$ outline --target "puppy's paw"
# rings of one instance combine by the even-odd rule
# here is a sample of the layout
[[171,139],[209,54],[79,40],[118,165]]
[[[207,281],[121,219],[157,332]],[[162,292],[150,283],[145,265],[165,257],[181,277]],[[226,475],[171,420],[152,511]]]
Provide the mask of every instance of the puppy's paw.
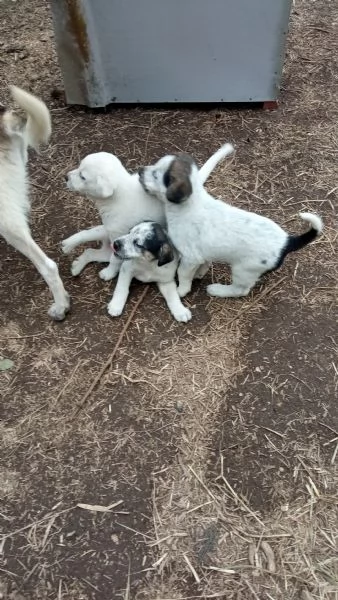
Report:
[[185,296],[190,292],[191,288],[191,286],[187,285],[181,285],[183,284],[179,285],[177,290],[179,295],[181,298]]
[[82,262],[81,257],[79,257],[72,262],[71,269],[71,274],[74,276],[78,276],[81,272],[83,270],[84,266]]
[[48,315],[54,320],[56,321],[60,321],[64,320],[65,317],[70,308],[70,298],[68,293],[66,292],[65,300],[64,301],[61,305],[57,305],[56,303],[52,304],[52,305],[48,311]]
[[73,249],[73,245],[68,241],[69,239],[70,238],[63,240],[61,243],[61,251],[66,255],[70,254]]
[[227,297],[227,289],[229,286],[221,284],[209,284],[206,289],[208,294],[211,296],[218,297]]
[[173,314],[174,317],[176,321],[181,322],[187,323],[192,317],[191,311],[187,308],[182,305],[182,307]]
[[109,281],[116,277],[116,276],[118,273],[118,268],[114,267],[113,269],[109,264],[109,266],[102,269],[99,273],[99,277],[104,281]]
[[124,306],[122,306],[112,301],[108,304],[107,311],[108,309],[108,314],[113,317],[117,317],[121,315],[123,311]]

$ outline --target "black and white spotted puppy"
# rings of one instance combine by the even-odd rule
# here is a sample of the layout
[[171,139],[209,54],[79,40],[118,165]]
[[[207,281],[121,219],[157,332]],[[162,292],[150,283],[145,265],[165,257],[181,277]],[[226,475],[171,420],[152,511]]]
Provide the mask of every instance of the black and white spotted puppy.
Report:
[[[180,264],[178,269],[179,291],[180,298],[190,292],[193,276],[199,266],[206,261],[229,264],[232,272],[232,283],[228,285],[217,283],[207,285],[207,291],[210,295],[224,298],[246,296],[256,283],[262,274],[276,269],[280,267],[288,253],[299,250],[317,238],[323,227],[322,219],[315,214],[306,212],[299,214],[300,218],[310,225],[309,229],[299,235],[289,234],[269,218],[237,208],[213,197],[208,193],[198,175],[198,169],[193,158],[188,155],[166,155],[155,164],[139,170],[140,181],[146,191],[155,196],[164,203],[169,236],[180,254]],[[233,153],[233,146],[228,144],[222,147],[223,157]]]
[[[135,278],[143,282],[155,282],[164,298],[171,313],[176,320],[182,322],[188,322],[192,316],[190,310],[183,305],[178,293],[175,280],[175,276],[178,265],[178,255],[167,234],[160,224],[152,221],[144,221],[132,228],[128,234],[120,237],[111,244],[115,256],[123,261],[121,265],[117,282],[112,299],[108,305],[108,313],[114,317],[121,315],[127,300],[131,281]],[[196,273],[196,277],[202,277],[210,265],[206,264]]]

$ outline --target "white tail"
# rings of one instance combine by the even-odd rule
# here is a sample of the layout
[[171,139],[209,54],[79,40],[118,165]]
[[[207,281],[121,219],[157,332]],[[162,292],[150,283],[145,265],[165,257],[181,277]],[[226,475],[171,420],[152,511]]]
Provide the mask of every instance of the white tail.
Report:
[[25,129],[27,137],[27,144],[36,149],[38,148],[39,144],[48,142],[52,131],[50,113],[45,103],[40,100],[31,94],[15,86],[10,86],[10,89],[13,99],[22,110],[26,112],[28,117],[27,124]]
[[311,224],[312,228],[316,230],[319,234],[322,232],[323,228],[323,224],[322,220],[319,216],[312,213],[306,212],[302,213],[299,213],[299,217],[305,221]]
[[225,144],[208,159],[199,171],[200,180],[204,184],[212,172],[221,160],[230,155],[234,152],[234,147],[229,143]]

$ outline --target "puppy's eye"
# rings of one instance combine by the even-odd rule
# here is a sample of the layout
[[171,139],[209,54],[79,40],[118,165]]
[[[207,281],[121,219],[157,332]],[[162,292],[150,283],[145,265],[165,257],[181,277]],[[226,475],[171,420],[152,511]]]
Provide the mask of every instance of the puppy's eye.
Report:
[[85,181],[86,178],[84,177],[82,173],[79,174],[79,175],[81,179],[81,180]]
[[140,248],[138,249],[143,249],[143,248],[142,244],[138,243],[137,239],[136,241],[135,239],[134,242],[133,241],[135,247]]
[[156,181],[158,178],[158,172],[157,171],[153,171],[153,177]]

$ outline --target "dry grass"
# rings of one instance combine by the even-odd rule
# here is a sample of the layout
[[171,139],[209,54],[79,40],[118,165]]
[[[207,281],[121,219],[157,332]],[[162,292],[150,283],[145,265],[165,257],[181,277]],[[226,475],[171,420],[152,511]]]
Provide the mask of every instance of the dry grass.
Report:
[[220,474],[215,483],[209,483],[206,468],[195,469],[194,457],[190,456],[188,461],[184,458],[167,475],[166,480],[154,483],[154,512],[156,539],[149,544],[157,547],[158,554],[154,560],[154,570],[156,574],[143,596],[160,600],[185,598],[184,589],[192,590],[192,580],[196,583],[194,594],[188,597],[201,598],[225,597],[229,599],[252,598],[296,599],[300,598],[327,599],[335,598],[337,593],[337,489],[338,479],[334,469],[322,469],[323,462],[317,448],[302,448],[294,447],[300,465],[294,474],[294,481],[298,491],[296,499],[292,502],[283,504],[283,491],[279,496],[275,509],[267,518],[251,510],[245,499],[235,492],[224,474],[222,466],[222,455]]
[[[153,475],[153,504],[154,538],[144,543],[154,551],[152,566],[147,568],[149,583],[137,597],[164,600],[190,598],[224,598],[309,599],[333,599],[337,593],[338,562],[337,557],[338,529],[337,491],[338,479],[336,467],[337,433],[332,429],[332,439],[327,443],[332,449],[331,465],[327,465],[318,442],[298,443],[268,427],[266,438],[274,451],[286,457],[291,453],[295,460],[292,482],[295,494],[279,480],[279,471],[274,469],[274,509],[268,514],[250,509],[250,501],[237,492],[229,482],[223,464],[223,454],[213,458],[214,436],[226,407],[225,385],[234,385],[241,368],[237,354],[239,330],[237,321],[229,328],[225,306],[215,306],[205,335],[178,342],[146,371],[150,374],[149,385],[168,391],[164,394],[155,394],[157,411],[174,399],[181,433],[174,464]],[[263,299],[255,304],[251,301],[243,308],[263,310]],[[274,302],[278,301],[284,290],[280,287],[275,293]],[[212,470],[216,461],[219,465],[219,474],[215,477]],[[274,435],[283,441],[276,446]],[[247,444],[252,437],[248,431]],[[238,312],[242,315],[245,311],[242,307]],[[269,286],[264,291],[269,295]]]

